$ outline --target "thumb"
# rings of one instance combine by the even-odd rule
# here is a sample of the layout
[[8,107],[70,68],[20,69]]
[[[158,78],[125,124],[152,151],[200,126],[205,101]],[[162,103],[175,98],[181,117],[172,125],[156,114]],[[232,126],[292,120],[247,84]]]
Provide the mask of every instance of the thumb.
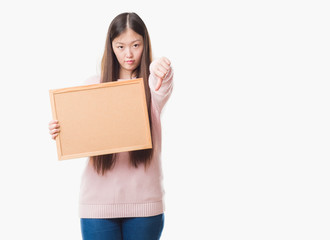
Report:
[[157,84],[155,88],[155,91],[158,91],[160,88],[162,84],[163,79],[159,78],[158,79]]

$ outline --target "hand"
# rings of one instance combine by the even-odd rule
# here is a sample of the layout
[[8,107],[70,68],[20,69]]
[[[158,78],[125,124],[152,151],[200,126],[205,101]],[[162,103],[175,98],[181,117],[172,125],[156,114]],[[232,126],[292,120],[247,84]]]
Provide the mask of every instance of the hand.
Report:
[[153,62],[151,66],[151,71],[157,78],[158,79],[155,91],[158,91],[160,88],[162,84],[163,80],[170,69],[171,64],[170,60],[165,57],[162,57],[154,61]]
[[58,120],[51,120],[49,123],[49,132],[52,138],[53,139],[55,140],[58,135],[59,131],[60,133],[60,128],[59,130],[60,126]]

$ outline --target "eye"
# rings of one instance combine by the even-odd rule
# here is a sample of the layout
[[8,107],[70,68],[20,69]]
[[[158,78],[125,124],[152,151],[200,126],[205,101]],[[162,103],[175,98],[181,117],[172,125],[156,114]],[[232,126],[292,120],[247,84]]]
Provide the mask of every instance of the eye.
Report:
[[134,44],[133,47],[135,48],[139,47],[139,44]]
[[116,47],[119,49],[123,49],[124,47],[120,45]]

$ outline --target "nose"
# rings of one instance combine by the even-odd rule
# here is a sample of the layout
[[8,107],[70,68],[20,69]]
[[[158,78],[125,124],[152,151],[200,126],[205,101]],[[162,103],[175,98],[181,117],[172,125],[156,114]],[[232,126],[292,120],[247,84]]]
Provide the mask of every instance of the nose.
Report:
[[133,55],[131,50],[128,46],[128,48],[126,48],[126,56],[127,58],[131,58]]

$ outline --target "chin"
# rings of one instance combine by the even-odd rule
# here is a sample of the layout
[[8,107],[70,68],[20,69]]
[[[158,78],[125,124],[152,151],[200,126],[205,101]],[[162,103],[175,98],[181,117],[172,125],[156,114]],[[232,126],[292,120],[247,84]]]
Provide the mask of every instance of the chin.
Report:
[[127,67],[126,70],[129,71],[135,71],[137,68],[137,66],[129,66],[131,67]]

